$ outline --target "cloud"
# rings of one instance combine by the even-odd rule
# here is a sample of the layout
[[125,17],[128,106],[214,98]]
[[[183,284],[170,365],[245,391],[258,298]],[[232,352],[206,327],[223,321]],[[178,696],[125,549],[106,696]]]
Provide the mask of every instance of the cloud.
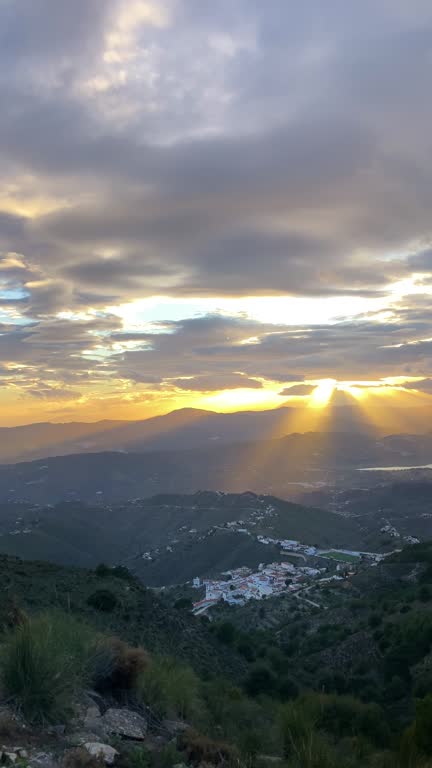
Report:
[[432,394],[432,378],[425,379],[415,382],[409,382],[404,384],[405,389],[413,390],[417,390],[428,394]]
[[[53,398],[59,386],[97,397],[112,385],[129,395],[134,385],[161,393],[169,390],[210,391],[239,384],[257,389],[266,381],[279,382],[290,397],[306,378],[384,376],[407,372],[428,378],[431,373],[430,310],[432,163],[429,150],[432,107],[428,98],[432,8],[426,0],[385,2],[292,4],[276,0],[269,7],[259,0],[133,0],[63,0],[22,3],[0,2],[0,157],[3,189],[0,200],[0,358],[5,366],[16,365],[16,386],[29,393],[38,388]],[[179,298],[236,297],[240,312],[244,296],[307,296],[319,306],[323,298],[354,297],[380,305],[372,314],[355,316],[354,310],[334,322],[321,323],[311,308],[311,323],[292,325],[250,319],[218,315],[175,321],[169,315],[151,328],[123,322],[106,308],[160,295]],[[424,297],[395,288],[395,281],[408,281],[423,272]]]
[[263,386],[262,382],[239,374],[233,374],[219,375],[198,376],[191,378],[182,378],[170,381],[170,384],[180,389],[189,391],[206,392],[214,392],[224,390],[243,388],[252,389],[261,389]]
[[285,388],[277,394],[282,397],[301,396],[307,396],[311,394],[316,387],[313,385],[303,384],[299,384],[291,387]]

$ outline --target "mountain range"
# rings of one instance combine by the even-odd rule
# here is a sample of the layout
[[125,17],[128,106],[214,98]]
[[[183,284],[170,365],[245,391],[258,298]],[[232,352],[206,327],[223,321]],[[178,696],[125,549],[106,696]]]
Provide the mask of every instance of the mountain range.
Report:
[[363,468],[373,466],[423,465],[432,462],[432,435],[394,435],[379,439],[362,433],[315,433],[311,432],[267,440],[232,443],[215,441],[200,447],[171,450],[152,450],[130,453],[124,451],[72,454],[0,466],[0,501],[20,500],[44,504],[67,500],[118,502],[137,497],[147,497],[160,493],[192,493],[203,489],[239,492],[249,489],[258,493],[267,493],[286,498],[295,498],[307,491],[329,485],[341,487],[372,487],[379,479],[376,472],[359,472]]
[[371,423],[358,408],[349,405],[327,406],[324,414],[312,409],[285,407],[264,411],[241,411],[233,413],[224,413],[188,408],[177,410],[167,414],[139,421],[102,421],[91,423],[78,422],[64,423],[38,423],[15,427],[0,427],[0,463],[12,463],[52,456],[89,452],[116,451],[140,452],[146,450],[166,450],[187,449],[235,442],[239,440],[246,441],[281,438],[294,432],[304,432],[308,430],[326,432],[354,432],[371,437],[381,437],[404,429],[395,430],[395,425],[410,424],[411,431],[420,434],[430,422],[430,412],[420,408],[398,408],[387,414],[381,415],[379,428]]

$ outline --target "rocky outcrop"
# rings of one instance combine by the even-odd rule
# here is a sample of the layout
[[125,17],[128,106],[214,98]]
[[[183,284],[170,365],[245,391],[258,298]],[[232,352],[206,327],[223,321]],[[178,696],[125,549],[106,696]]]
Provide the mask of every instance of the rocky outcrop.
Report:
[[88,742],[84,744],[84,749],[91,755],[97,758],[102,758],[106,765],[112,765],[119,754],[118,751],[109,745],[98,742]]
[[132,710],[126,709],[109,708],[101,719],[108,733],[120,737],[137,740],[144,740],[147,732],[147,722],[145,718]]

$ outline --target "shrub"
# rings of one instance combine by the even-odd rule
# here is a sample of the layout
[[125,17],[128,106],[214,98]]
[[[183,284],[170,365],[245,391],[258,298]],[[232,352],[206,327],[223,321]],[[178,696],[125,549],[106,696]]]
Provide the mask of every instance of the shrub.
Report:
[[87,604],[99,611],[106,612],[112,612],[116,608],[118,601],[116,595],[112,591],[105,589],[97,590],[88,597]]
[[428,602],[432,597],[432,591],[429,585],[424,584],[419,588],[418,593],[418,599],[423,602]]
[[147,749],[138,747],[129,752],[127,762],[128,768],[151,768],[152,764],[152,755]]
[[279,696],[283,699],[293,699],[298,697],[299,693],[299,689],[297,684],[290,678],[285,676],[280,681],[278,684],[278,692]]
[[103,693],[110,693],[115,696],[127,691],[137,688],[140,677],[149,665],[149,657],[145,650],[140,647],[133,647],[117,638],[103,638],[98,644],[96,652],[92,660],[92,681],[96,690]]
[[287,704],[282,708],[280,716],[280,725],[284,757],[289,761],[289,765],[298,768],[335,768],[341,764],[336,759],[323,735],[316,729],[315,724],[301,705]]
[[5,712],[0,714],[0,737],[3,739],[10,739],[14,738],[17,739],[22,732],[22,727],[14,716],[9,713]]
[[66,751],[63,760],[63,768],[104,768],[105,763],[102,757],[91,755],[82,746],[77,748],[71,749]]
[[372,744],[379,747],[387,746],[390,740],[390,733],[381,708],[375,704],[366,704],[350,696],[324,695],[312,694],[304,697],[301,702],[310,719],[315,723],[318,728],[330,734],[336,739],[347,737],[362,737]]
[[206,716],[208,733],[217,733],[220,738],[236,744],[247,759],[254,756],[257,752],[274,752],[279,746],[275,744],[274,721],[274,711],[277,706],[267,699],[265,707],[261,706],[260,702],[245,696],[241,690],[222,678],[216,678],[202,685],[202,694],[204,706],[202,710]]
[[196,765],[203,763],[218,766],[222,764],[238,765],[239,761],[239,754],[235,747],[227,743],[214,740],[206,736],[199,734],[192,730],[188,730],[178,736],[177,743],[178,749],[184,752],[188,763]]
[[105,578],[109,575],[111,570],[109,566],[108,566],[104,563],[100,563],[95,569],[95,573],[98,578]]
[[91,630],[71,617],[61,614],[47,614],[28,621],[17,628],[7,636],[1,655],[1,673],[4,692],[30,721],[49,721],[63,719],[68,715],[74,695],[85,682],[91,656],[94,649],[95,635]]
[[198,698],[199,694],[199,680],[191,668],[178,662],[174,659],[169,657],[154,657],[139,678],[138,692],[145,704],[149,706],[160,716],[171,716],[189,719],[195,715],[199,708]]
[[261,662],[254,665],[246,679],[245,684],[245,688],[248,694],[252,696],[256,696],[260,694],[269,694],[273,692],[277,686],[277,679],[275,675],[272,671],[266,664]]
[[236,634],[236,630],[233,624],[229,622],[222,622],[215,626],[215,633],[218,639],[222,642],[228,644],[233,644]]
[[177,600],[174,604],[174,608],[181,610],[185,610],[188,611],[192,610],[193,606],[191,599],[186,597],[182,597]]
[[423,699],[418,701],[416,705],[415,734],[415,740],[420,750],[429,756],[432,755],[432,695],[430,694]]
[[125,566],[117,565],[119,566],[115,566],[111,569],[111,573],[118,578],[121,579],[132,582],[135,582],[135,578],[129,569]]

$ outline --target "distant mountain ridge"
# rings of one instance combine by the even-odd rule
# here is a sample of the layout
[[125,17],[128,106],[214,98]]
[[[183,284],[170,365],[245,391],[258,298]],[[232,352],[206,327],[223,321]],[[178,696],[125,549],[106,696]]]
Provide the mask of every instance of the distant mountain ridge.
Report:
[[425,464],[432,463],[432,435],[397,435],[379,439],[363,434],[330,432],[297,434],[271,440],[230,443],[213,442],[209,445],[179,450],[150,450],[138,453],[117,452],[81,453],[41,459],[34,461],[0,466],[0,501],[23,501],[47,504],[67,500],[115,503],[138,497],[143,498],[160,493],[192,493],[204,488],[229,492],[242,492],[244,488],[285,498],[295,498],[301,493],[327,485],[362,488],[373,486],[379,479],[374,472],[358,472],[360,467]]
[[[140,452],[150,450],[169,450],[195,448],[214,444],[280,438],[292,433],[315,428],[312,426],[298,426],[307,422],[298,417],[302,409],[285,406],[276,409],[263,411],[240,411],[233,413],[222,413],[190,408],[180,409],[167,414],[138,421],[120,421],[110,420],[91,423],[73,422],[63,424],[51,423],[42,423],[13,427],[0,427],[0,463],[13,463],[60,455],[89,452],[116,451]],[[328,432],[354,432],[374,437],[390,434],[393,430],[390,421],[386,428],[382,427],[378,430],[365,420],[360,411],[343,405],[329,409],[318,429]],[[420,421],[422,429],[431,421],[426,418]]]

